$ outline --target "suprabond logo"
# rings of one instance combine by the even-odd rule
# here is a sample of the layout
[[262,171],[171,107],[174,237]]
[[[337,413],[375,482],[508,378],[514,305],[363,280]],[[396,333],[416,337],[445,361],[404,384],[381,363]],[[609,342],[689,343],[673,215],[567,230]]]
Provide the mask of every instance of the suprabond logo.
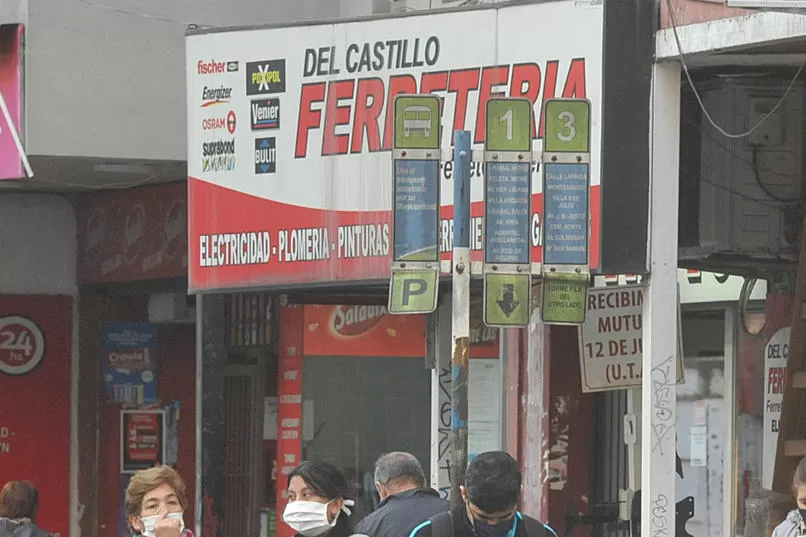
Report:
[[202,146],[202,172],[232,171],[235,167],[235,139],[230,140],[220,140],[209,142],[204,142]]
[[204,108],[218,104],[228,103],[231,98],[232,88],[230,87],[221,86],[217,88],[208,88],[206,85],[203,89],[201,107]]

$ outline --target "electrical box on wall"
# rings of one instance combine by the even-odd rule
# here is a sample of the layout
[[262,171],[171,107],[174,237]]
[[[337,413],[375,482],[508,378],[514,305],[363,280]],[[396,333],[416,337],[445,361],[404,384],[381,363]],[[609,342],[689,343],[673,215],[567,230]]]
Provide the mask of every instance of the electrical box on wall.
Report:
[[681,259],[703,258],[711,254],[731,255],[762,260],[795,260],[797,253],[797,235],[800,222],[790,217],[797,212],[803,186],[803,150],[804,92],[802,83],[796,83],[782,103],[789,81],[759,81],[749,78],[724,78],[700,88],[703,103],[716,124],[731,134],[746,132],[761,123],[751,134],[740,138],[727,137],[712,126],[704,114],[700,114],[698,129],[701,134],[699,169],[699,235],[698,246],[681,249]]

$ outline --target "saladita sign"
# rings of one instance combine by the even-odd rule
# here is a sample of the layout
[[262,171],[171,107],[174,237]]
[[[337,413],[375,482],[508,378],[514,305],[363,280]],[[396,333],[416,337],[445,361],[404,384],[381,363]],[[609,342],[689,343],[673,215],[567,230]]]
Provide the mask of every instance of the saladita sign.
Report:
[[[450,149],[454,130],[471,130],[474,150],[484,148],[486,132],[485,107],[489,98],[520,97],[531,103],[533,148],[539,151],[543,133],[543,101],[554,97],[587,99],[592,102],[590,266],[599,266],[599,172],[602,69],[602,6],[584,6],[568,1],[330,24],[198,34],[187,37],[190,288],[195,292],[259,286],[263,287],[389,279],[395,245],[392,217],[393,190],[393,105],[397,95],[431,94],[440,98],[442,123],[437,133],[440,149]],[[441,161],[438,168],[439,204],[437,246],[440,260],[449,260],[452,247],[453,162]],[[482,262],[485,241],[482,162],[472,163],[471,260]],[[527,251],[532,263],[542,261],[542,185],[532,180]],[[415,130],[428,123],[428,111],[411,109],[404,121]],[[568,39],[568,24],[572,25],[575,38]]]

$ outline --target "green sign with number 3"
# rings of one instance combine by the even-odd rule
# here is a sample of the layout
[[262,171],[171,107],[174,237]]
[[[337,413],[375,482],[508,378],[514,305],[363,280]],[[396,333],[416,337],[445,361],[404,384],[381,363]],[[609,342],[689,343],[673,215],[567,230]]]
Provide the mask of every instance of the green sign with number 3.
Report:
[[590,102],[585,99],[552,99],[546,101],[544,105],[545,113],[545,125],[544,152],[563,152],[586,153],[590,151]]
[[522,152],[531,151],[531,141],[533,109],[532,104],[528,99],[511,98],[503,99],[488,99],[486,107],[486,126],[485,149],[489,151],[517,151]]

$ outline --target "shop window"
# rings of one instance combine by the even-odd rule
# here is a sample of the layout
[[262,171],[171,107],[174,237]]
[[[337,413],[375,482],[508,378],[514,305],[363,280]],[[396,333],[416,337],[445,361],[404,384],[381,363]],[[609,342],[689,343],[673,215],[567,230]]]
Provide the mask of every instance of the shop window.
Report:
[[427,477],[429,473],[431,405],[430,371],[424,367],[423,358],[332,356],[305,356],[303,363],[303,400],[308,403],[303,408],[303,459],[327,461],[342,469],[350,480],[357,497],[357,519],[373,509],[374,486],[372,476],[375,462],[379,456],[390,451],[404,451],[412,453],[421,461]]

